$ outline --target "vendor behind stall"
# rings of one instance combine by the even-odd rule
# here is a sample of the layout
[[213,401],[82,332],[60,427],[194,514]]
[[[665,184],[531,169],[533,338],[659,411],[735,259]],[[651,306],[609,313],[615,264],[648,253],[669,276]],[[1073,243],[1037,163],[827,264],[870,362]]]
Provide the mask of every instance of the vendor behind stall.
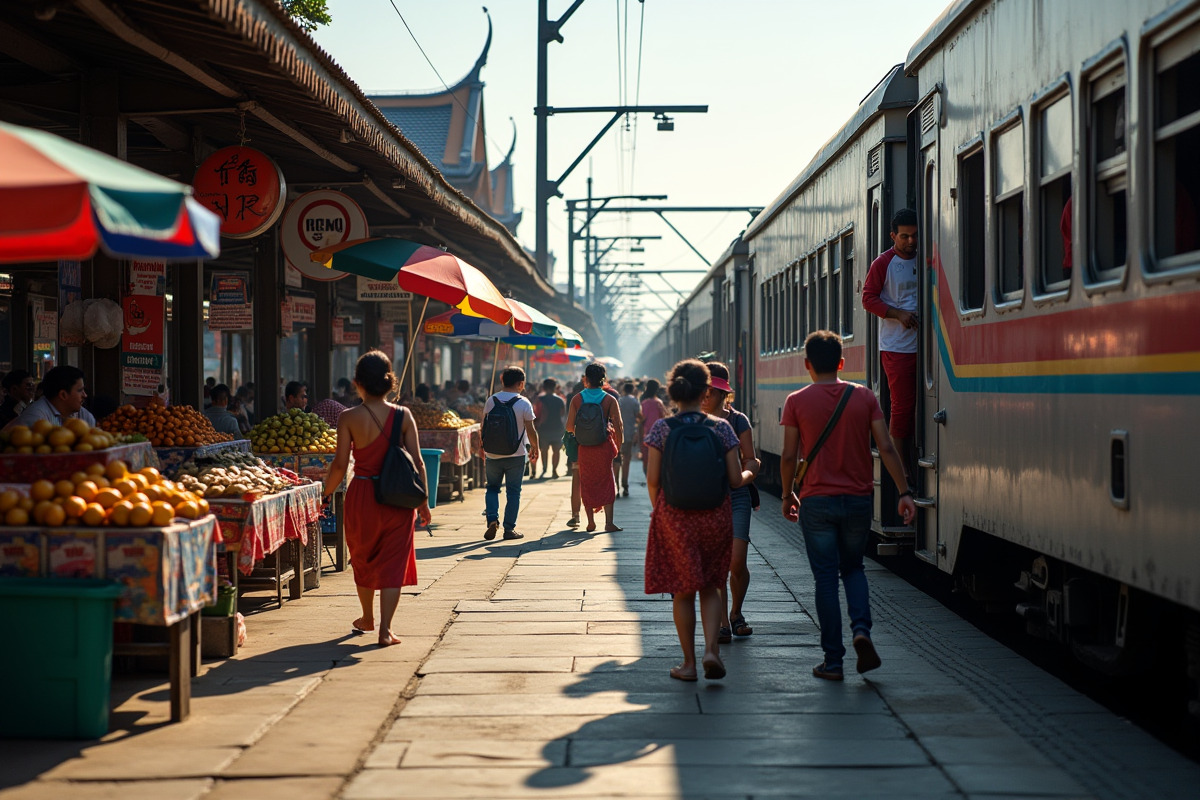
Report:
[[285,410],[290,410],[294,408],[304,411],[308,408],[308,389],[307,384],[299,381],[291,381],[286,384],[284,391],[284,406]]
[[5,397],[0,406],[0,428],[17,418],[20,414],[34,400],[37,382],[27,370],[17,369],[8,373],[0,384],[4,389]]
[[84,372],[76,367],[63,365],[52,368],[45,375],[42,382],[43,396],[24,409],[16,420],[10,423],[8,427],[19,425],[31,427],[37,420],[44,419],[60,426],[65,418],[78,417],[92,426],[96,424],[94,416],[82,406],[88,395],[84,388]]
[[236,416],[229,411],[230,391],[228,386],[224,384],[217,384],[210,391],[211,405],[203,410],[203,414],[210,421],[217,432],[231,435],[235,439],[242,439],[242,432]]

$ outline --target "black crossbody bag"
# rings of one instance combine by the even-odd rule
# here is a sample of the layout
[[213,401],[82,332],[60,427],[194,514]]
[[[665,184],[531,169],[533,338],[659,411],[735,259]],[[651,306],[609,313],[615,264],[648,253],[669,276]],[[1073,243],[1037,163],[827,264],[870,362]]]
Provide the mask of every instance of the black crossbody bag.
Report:
[[833,413],[824,428],[817,441],[806,456],[798,462],[794,479],[792,483],[792,491],[797,492],[802,484],[809,465],[820,450],[836,424],[845,408],[854,389],[854,384],[846,386]]
[[[426,502],[428,494],[412,456],[401,444],[400,436],[403,420],[403,409],[397,409],[396,414],[400,416],[401,420],[394,420],[387,449],[379,475],[370,477],[374,484],[376,502],[382,505],[408,509],[416,509]],[[382,432],[384,427],[368,407],[368,411]]]

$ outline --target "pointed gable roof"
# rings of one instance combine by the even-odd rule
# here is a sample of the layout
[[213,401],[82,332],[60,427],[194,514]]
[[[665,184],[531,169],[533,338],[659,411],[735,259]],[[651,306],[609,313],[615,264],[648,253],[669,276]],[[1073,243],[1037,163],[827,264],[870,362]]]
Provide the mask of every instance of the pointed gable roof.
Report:
[[369,95],[371,99],[389,121],[404,133],[439,170],[446,179],[513,232],[522,215],[513,209],[511,151],[493,171],[488,168],[484,114],[482,69],[486,65],[493,34],[491,18],[488,13],[488,33],[481,52],[472,68],[461,80],[441,91]]

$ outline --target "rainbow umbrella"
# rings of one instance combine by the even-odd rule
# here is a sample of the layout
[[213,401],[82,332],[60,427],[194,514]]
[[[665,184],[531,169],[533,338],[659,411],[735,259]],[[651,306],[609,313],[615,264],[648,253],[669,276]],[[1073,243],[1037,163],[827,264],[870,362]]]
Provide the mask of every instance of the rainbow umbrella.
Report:
[[535,354],[532,360],[539,363],[559,364],[580,363],[593,360],[593,354],[589,351],[576,347],[549,350]]
[[219,254],[220,219],[191,197],[191,187],[49,133],[0,122],[0,250],[0,262],[89,259],[100,247],[115,257],[134,258],[189,259],[214,257]]

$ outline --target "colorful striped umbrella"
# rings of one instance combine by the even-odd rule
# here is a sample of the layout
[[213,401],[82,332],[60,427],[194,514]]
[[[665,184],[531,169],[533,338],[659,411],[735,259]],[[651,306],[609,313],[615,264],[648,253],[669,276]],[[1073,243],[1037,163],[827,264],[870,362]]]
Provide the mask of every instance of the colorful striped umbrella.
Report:
[[514,314],[498,289],[480,270],[441,249],[398,238],[385,237],[351,240],[320,249],[310,254],[310,260],[327,268],[351,273],[380,281],[396,281],[402,290],[446,303],[469,315],[486,318],[500,324],[508,324]]
[[549,350],[535,354],[532,360],[539,363],[562,364],[587,362],[593,360],[593,354],[589,351],[575,347],[570,348]]
[[220,219],[191,197],[191,187],[46,132],[0,122],[0,240],[0,262],[44,261],[62,259],[81,260],[90,258],[100,246],[115,257],[173,259],[209,258],[219,254]]

